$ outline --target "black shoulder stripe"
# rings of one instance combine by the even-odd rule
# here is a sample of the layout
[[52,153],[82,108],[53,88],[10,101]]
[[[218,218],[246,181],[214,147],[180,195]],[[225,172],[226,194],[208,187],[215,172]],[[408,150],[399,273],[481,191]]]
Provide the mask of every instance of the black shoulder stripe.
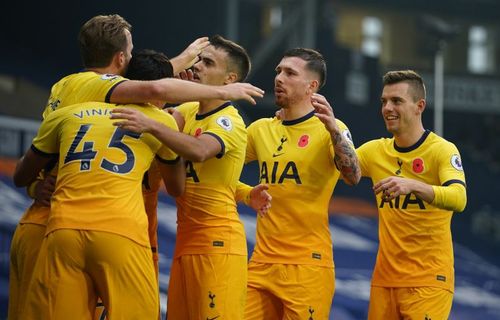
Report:
[[442,186],[448,186],[455,183],[463,185],[465,188],[466,186],[466,185],[463,181],[456,179],[451,179],[453,180],[449,180],[443,183]]
[[105,100],[104,102],[109,103],[110,103],[110,100],[112,93],[118,85],[126,81],[127,81],[127,79],[123,79],[112,86],[109,90],[106,95]]
[[166,160],[162,158],[157,155],[156,154],[155,158],[162,163],[171,165],[177,163],[180,159],[180,158],[178,155],[175,159],[171,160]]
[[59,153],[47,153],[42,151],[38,149],[33,145],[31,145],[31,150],[35,153],[44,157],[52,158],[57,157],[58,157]]
[[207,134],[217,139],[221,146],[221,150],[216,156],[217,159],[223,158],[222,157],[225,153],[225,145],[223,140],[218,135],[211,132],[205,132],[202,134]]

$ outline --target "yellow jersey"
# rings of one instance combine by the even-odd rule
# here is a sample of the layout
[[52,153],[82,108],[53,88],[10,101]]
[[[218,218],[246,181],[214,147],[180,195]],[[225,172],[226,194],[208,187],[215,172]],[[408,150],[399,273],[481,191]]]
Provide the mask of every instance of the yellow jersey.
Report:
[[[251,260],[262,263],[298,264],[334,267],[331,235],[329,230],[328,211],[329,202],[340,174],[334,162],[334,149],[330,134],[321,121],[311,112],[296,120],[286,121],[270,118],[257,120],[248,127],[248,141],[246,157],[247,162],[258,160],[260,171],[259,182],[269,185],[269,192],[273,198],[271,208],[265,217],[257,217],[256,243]],[[345,124],[337,119],[337,124],[345,136],[351,137]]]
[[[379,248],[371,285],[385,287],[405,287],[428,286],[439,287],[453,291],[454,285],[454,264],[452,238],[450,229],[453,212],[435,207],[411,194],[400,196],[390,201],[384,201],[380,194],[376,195],[379,214]],[[455,183],[465,185],[465,177],[458,150],[454,144],[427,130],[415,145],[405,148],[398,147],[393,138],[383,138],[367,142],[357,149],[362,175],[370,178],[374,184],[387,177],[396,176],[417,180],[430,185],[446,186]]]
[[[61,108],[71,105],[84,102],[91,101],[109,102],[109,98],[116,85],[128,79],[118,75],[104,74],[100,74],[90,71],[85,71],[66,76],[53,85],[51,91],[47,104],[43,113],[43,118],[55,110]],[[21,218],[19,223],[29,223],[42,225],[46,225],[50,211],[49,207],[38,205],[34,202]],[[57,175],[57,166],[48,174]]]
[[[104,231],[121,235],[129,238],[146,247],[150,246],[147,230],[148,224],[143,201],[141,184],[144,173],[149,167],[155,155],[162,161],[172,161],[178,156],[150,134],[138,134],[113,126],[110,118],[110,112],[116,105],[97,102],[87,102],[63,108],[50,113],[43,122],[31,148],[36,152],[48,155],[58,155],[58,172],[56,186],[52,199],[50,215],[47,225],[47,233],[61,228]],[[139,110],[148,116],[177,131],[177,126],[173,117],[153,106],[125,105]]]
[[214,137],[221,143],[222,151],[215,157],[202,162],[194,162],[186,161],[186,184],[185,193],[177,199],[177,232],[175,257],[188,254],[200,254],[219,253],[243,255],[247,255],[246,238],[243,226],[239,218],[235,199],[236,185],[239,179],[244,162],[247,139],[245,125],[236,108],[229,102],[225,103],[216,109],[202,115],[197,114],[199,107],[198,101],[181,105],[177,108],[185,118],[184,133],[197,137],[202,134],[208,134]]
[[83,71],[83,72],[72,74],[65,77],[60,80],[52,86],[51,91],[47,105],[43,113],[43,118],[45,118],[50,112],[63,107],[79,103],[91,101],[104,102],[109,102],[110,97],[115,87],[120,83],[127,80],[127,79],[121,76],[112,74],[101,74],[90,71]]

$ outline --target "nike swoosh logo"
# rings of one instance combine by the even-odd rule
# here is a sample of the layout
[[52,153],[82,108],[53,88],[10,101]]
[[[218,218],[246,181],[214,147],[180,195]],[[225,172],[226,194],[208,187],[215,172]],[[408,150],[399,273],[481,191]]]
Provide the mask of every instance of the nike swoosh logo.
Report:
[[282,155],[285,153],[274,154],[273,152],[272,157],[277,157]]
[[207,320],[214,320],[220,317],[220,315],[217,316],[212,318],[207,317]]

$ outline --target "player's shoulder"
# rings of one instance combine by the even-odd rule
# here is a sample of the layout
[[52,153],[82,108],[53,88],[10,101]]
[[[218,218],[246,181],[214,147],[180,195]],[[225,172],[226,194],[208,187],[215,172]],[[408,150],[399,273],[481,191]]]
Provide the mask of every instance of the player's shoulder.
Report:
[[393,146],[394,142],[394,139],[392,138],[381,137],[381,138],[370,140],[363,143],[361,145],[358,149],[359,150],[381,150],[389,146]]
[[[246,126],[242,118],[237,109],[232,106],[228,106],[209,116],[208,121],[213,123],[217,126],[228,132],[235,132],[246,133]],[[212,124],[209,126],[213,128]]]
[[137,109],[145,114],[149,117],[154,119],[170,127],[177,129],[177,125],[175,120],[173,116],[164,110],[150,104],[145,104],[139,105],[133,104],[127,106]]
[[450,150],[455,153],[458,149],[454,143],[438,135],[433,132],[429,132],[426,143],[424,145],[425,147],[434,149],[435,150],[439,153],[443,154],[443,151]]
[[197,111],[199,107],[199,102],[193,101],[191,102],[186,102],[181,104],[176,107],[175,108],[180,112],[184,114],[191,112],[197,112]]
[[280,120],[275,117],[270,117],[268,118],[263,118],[256,120],[249,125],[248,128],[249,129],[254,129],[271,126],[275,125],[279,125],[281,122]]
[[237,108],[232,104],[231,104],[226,107],[220,110],[220,112],[216,113],[216,118],[222,116],[232,117],[231,118],[232,120],[240,124],[244,124],[243,118],[242,117]]
[[442,137],[431,131],[429,131],[427,139],[428,139],[428,141],[433,143],[434,144],[441,144],[454,145],[454,143]]
[[349,129],[348,128],[348,126],[341,120],[337,118],[335,119],[338,126],[341,130]]

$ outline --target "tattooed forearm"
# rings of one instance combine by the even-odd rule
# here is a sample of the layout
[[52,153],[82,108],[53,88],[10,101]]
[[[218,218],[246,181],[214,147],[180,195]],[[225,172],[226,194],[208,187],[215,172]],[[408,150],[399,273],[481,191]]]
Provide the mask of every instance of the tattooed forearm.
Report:
[[358,159],[354,149],[344,136],[339,132],[333,132],[331,136],[334,147],[335,155],[334,160],[338,169],[341,173],[345,182],[350,185],[354,185],[358,183],[361,177],[361,172]]

